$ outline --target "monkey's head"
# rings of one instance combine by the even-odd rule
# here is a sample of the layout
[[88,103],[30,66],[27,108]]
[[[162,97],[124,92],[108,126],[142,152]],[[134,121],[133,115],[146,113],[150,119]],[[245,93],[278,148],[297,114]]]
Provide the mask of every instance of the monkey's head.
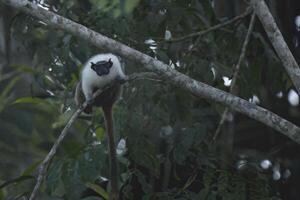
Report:
[[110,58],[108,61],[99,61],[96,63],[91,62],[91,69],[95,71],[99,77],[100,76],[101,76],[109,74],[110,70],[110,69],[113,65],[113,63]]

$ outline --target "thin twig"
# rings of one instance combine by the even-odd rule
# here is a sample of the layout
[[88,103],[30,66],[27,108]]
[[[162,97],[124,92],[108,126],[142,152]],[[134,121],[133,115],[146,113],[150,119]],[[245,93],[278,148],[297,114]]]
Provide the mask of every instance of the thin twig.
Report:
[[[96,47],[118,55],[139,64],[146,69],[156,73],[163,77],[163,79],[167,81],[173,85],[193,94],[199,98],[203,98],[229,107],[233,110],[245,115],[270,127],[280,133],[288,137],[292,140],[300,144],[300,128],[291,122],[268,110],[236,96],[191,78],[188,76],[172,68],[168,65],[152,57],[119,42],[94,31],[80,24],[42,8],[35,4],[27,0],[2,0],[3,3],[40,20],[47,24],[50,27],[65,31],[87,42]],[[284,57],[283,53],[288,52],[290,56],[290,50],[284,46],[281,48],[277,45],[273,47],[281,53],[280,60],[285,59],[284,63],[290,77],[292,77],[293,83],[299,79],[300,82],[300,69],[294,58],[291,56]],[[273,35],[277,40],[283,40],[282,34],[277,28]],[[260,14],[264,16],[267,11],[270,16],[269,10],[264,8],[256,10],[256,13],[261,10]],[[273,33],[274,26],[268,26],[265,22],[265,30]],[[288,65],[287,61],[292,61]],[[290,70],[295,70],[292,74]]]
[[34,200],[41,185],[44,178],[46,174],[49,162],[51,161],[55,154],[59,146],[67,134],[69,129],[76,119],[85,108],[86,108],[87,104],[85,101],[84,103],[81,107],[77,109],[70,119],[66,125],[58,138],[55,142],[51,149],[41,164],[39,168],[38,177],[36,183],[32,192],[30,196],[29,200]]
[[[230,93],[235,94],[235,87],[237,79],[238,78],[241,65],[241,64],[245,57],[247,48],[250,38],[255,22],[255,12],[253,11],[247,34],[244,41],[240,55],[239,59],[235,67],[233,76],[230,87]],[[227,117],[227,116],[230,112],[229,108],[227,106],[222,114],[221,119],[218,126],[213,138],[215,141],[218,136]]]
[[176,38],[167,40],[166,42],[177,42],[191,38],[198,36],[202,36],[210,32],[214,31],[218,29],[220,29],[225,26],[229,25],[246,17],[251,13],[251,9],[249,7],[244,13],[231,19],[213,26],[209,28],[208,29],[193,33],[189,34],[188,35]]
[[[34,200],[45,177],[50,161],[52,160],[56,153],[58,148],[63,140],[66,136],[71,126],[75,121],[81,113],[87,106],[87,102],[84,102],[73,114],[64,128],[47,155],[40,165],[37,180],[33,190],[30,196],[29,200]],[[158,78],[158,76],[151,72],[143,72],[141,73],[134,73],[129,76],[126,77],[128,78],[124,81],[127,82],[135,80],[149,77],[149,76]],[[105,90],[109,88],[113,84],[110,84],[101,89],[99,89],[93,94],[93,98],[97,97],[98,96]]]

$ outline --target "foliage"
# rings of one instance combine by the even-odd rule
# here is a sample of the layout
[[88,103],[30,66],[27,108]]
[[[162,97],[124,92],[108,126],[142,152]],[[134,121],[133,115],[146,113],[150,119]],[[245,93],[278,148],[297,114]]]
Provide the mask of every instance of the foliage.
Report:
[[[192,95],[163,81],[142,80],[131,83],[125,87],[122,98],[114,108],[114,113],[118,145],[119,179],[122,199],[233,199],[277,199],[270,170],[263,171],[260,166],[261,160],[268,158],[276,160],[264,151],[263,147],[254,153],[245,146],[242,136],[238,136],[234,144],[223,138],[225,145],[220,142],[213,142],[212,138],[219,121],[219,116],[224,108],[203,99],[196,98]],[[12,67],[17,73],[13,78],[0,82],[0,199],[17,199],[31,192],[38,165],[48,151],[72,113],[76,108],[72,97],[82,64],[89,56],[102,51],[72,35],[52,28],[39,21],[21,13],[17,13],[12,24],[13,36],[18,41],[25,41],[22,45],[31,50],[34,62],[21,66],[16,64]],[[208,84],[226,90],[222,77],[232,77],[233,66],[239,57],[241,45],[246,34],[248,19],[202,36],[173,43],[166,40],[165,36],[175,38],[205,29],[220,22],[216,17],[209,0],[177,0],[173,1],[153,0],[140,1],[136,0],[94,0],[84,1],[62,0],[58,1],[48,0],[43,2],[44,7],[161,60],[183,73]],[[70,132],[50,166],[39,199],[107,199],[108,187],[108,173],[107,140],[105,136],[101,111],[94,109],[94,115],[87,120],[83,117],[78,120]],[[269,105],[266,93],[273,95],[281,91],[287,93],[290,85],[275,54],[258,30],[254,31],[238,82],[239,94],[245,100],[257,95],[262,105]],[[237,115],[238,126],[235,130],[238,134],[247,128],[248,135],[266,129]],[[143,70],[135,63],[124,59],[127,74]],[[25,94],[20,93],[25,85],[32,89]],[[258,127],[255,131],[248,127]]]

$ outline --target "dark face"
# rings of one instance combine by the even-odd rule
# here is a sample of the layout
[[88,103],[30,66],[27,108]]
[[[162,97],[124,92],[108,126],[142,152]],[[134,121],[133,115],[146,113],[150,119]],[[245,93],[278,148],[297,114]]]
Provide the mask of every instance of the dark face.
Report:
[[91,69],[92,69],[96,72],[98,76],[101,76],[109,74],[110,70],[111,66],[112,67],[113,63],[110,58],[108,61],[99,61],[96,63],[91,62]]

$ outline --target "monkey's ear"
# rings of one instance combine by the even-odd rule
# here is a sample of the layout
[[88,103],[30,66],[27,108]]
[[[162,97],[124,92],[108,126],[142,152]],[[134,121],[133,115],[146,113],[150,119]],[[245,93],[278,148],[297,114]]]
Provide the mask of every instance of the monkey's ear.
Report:
[[109,68],[111,68],[113,64],[113,61],[112,63],[111,59],[110,57],[108,62],[109,64]]
[[93,62],[89,62],[91,63],[91,69],[95,70],[95,64]]

